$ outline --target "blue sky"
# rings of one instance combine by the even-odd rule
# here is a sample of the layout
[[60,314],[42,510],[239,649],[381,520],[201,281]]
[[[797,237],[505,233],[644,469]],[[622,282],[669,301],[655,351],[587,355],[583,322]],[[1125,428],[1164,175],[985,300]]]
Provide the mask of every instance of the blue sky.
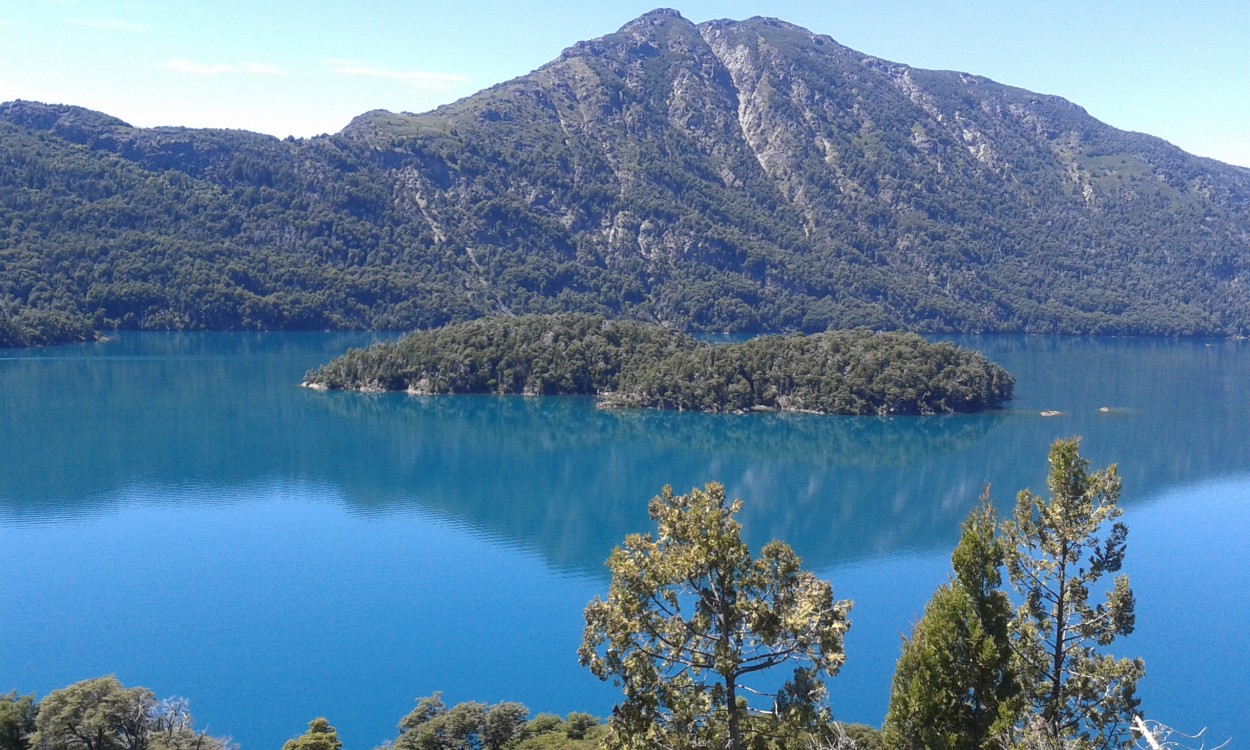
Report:
[[[421,112],[535,69],[577,41],[607,34],[657,5],[658,0],[611,2],[429,2],[413,0],[0,0],[0,102],[19,98],[80,105],[107,112],[139,126],[231,127],[299,137],[340,130],[355,115],[374,108]],[[824,34],[861,52],[919,67],[960,70],[1072,100],[1109,125],[1158,135],[1193,153],[1250,167],[1250,3],[1235,1],[1178,3],[1173,0],[917,1],[863,0],[745,1],[671,3],[691,21],[772,15]]]

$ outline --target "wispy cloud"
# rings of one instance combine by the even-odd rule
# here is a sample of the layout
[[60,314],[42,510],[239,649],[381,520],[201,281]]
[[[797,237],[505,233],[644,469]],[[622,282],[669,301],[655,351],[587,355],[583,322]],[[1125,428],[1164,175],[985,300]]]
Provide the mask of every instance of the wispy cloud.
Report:
[[451,91],[470,81],[466,76],[449,73],[422,71],[406,71],[381,68],[360,64],[352,61],[332,59],[326,61],[333,73],[340,75],[377,78],[401,82],[419,90],[428,91]]
[[144,27],[133,22],[117,19],[96,19],[75,18],[66,20],[68,24],[79,27],[99,30],[131,33],[145,31]]
[[173,59],[166,62],[162,67],[172,71],[197,75],[210,76],[229,74],[258,75],[273,76],[284,75],[285,71],[275,66],[264,63],[250,62],[209,64],[183,59]]

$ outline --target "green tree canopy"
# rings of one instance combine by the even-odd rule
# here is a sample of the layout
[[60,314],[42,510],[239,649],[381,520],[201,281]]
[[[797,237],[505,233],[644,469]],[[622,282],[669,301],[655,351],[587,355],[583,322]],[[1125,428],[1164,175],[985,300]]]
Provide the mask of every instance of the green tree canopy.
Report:
[[506,750],[513,747],[528,735],[527,726],[528,709],[520,703],[504,702],[490,706],[480,702],[463,702],[449,708],[444,704],[439,693],[418,700],[417,705],[399,724],[400,736],[394,743],[395,750]]
[[[1023,598],[1013,626],[1023,685],[1037,719],[1033,726],[1053,747],[1065,742],[1079,748],[1123,748],[1131,744],[1130,721],[1139,702],[1135,695],[1136,684],[1145,671],[1142,659],[1117,659],[1102,650],[1116,638],[1132,633],[1135,624],[1134,599],[1127,576],[1117,575],[1110,587],[1101,582],[1105,575],[1119,572],[1125,555],[1127,527],[1118,521],[1121,480],[1114,465],[1091,475],[1088,461],[1079,455],[1079,438],[1057,440],[1049,451],[1048,499],[1024,489],[1018,496],[1013,518],[1003,524],[1007,569],[1013,587]],[[1091,596],[1101,588],[1103,601],[1091,604]]]
[[524,738],[514,746],[517,750],[600,750],[602,746],[602,738],[606,728],[600,720],[588,714],[573,711],[563,719],[552,714],[540,714],[526,724],[523,732]]
[[37,708],[33,694],[19,696],[15,690],[7,694],[0,694],[0,750],[28,750],[30,736],[34,734]]
[[[849,627],[850,602],[834,600],[831,585],[800,569],[800,559],[784,542],[771,542],[753,559],[735,518],[742,501],[727,502],[722,485],[713,482],[679,497],[668,486],[649,504],[649,515],[657,525],[657,535],[631,534],[607,561],[613,577],[606,600],[594,599],[585,610],[586,626],[579,655],[582,663],[601,679],[611,679],[624,689],[625,701],[614,710],[608,740],[613,747],[702,747],[714,742],[732,750],[743,749],[746,736],[815,724],[825,695],[820,675],[835,676],[844,660],[843,639]],[[776,694],[746,684],[761,673],[784,664],[795,665],[793,676]]]
[[305,733],[284,743],[282,750],[341,750],[342,744],[338,737],[337,732],[324,717],[318,717],[309,722],[309,726]]
[[993,738],[1007,736],[1016,717],[1018,688],[1009,633],[1013,607],[1001,588],[1005,546],[996,532],[997,518],[987,492],[963,523],[961,539],[952,556],[954,577],[935,592],[910,639],[905,641],[894,678],[889,708],[883,728],[883,741],[889,750],[975,750],[988,746]]
[[42,750],[145,750],[148,713],[156,704],[152,691],[140,687],[125,689],[113,675],[79,682],[51,693],[40,702],[32,745]]
[[229,743],[194,730],[187,702],[183,699],[173,698],[158,702],[151,691],[143,687],[124,688],[113,675],[79,682],[51,693],[38,703],[35,731],[29,746],[43,750],[211,750],[224,750]]
[[847,414],[924,414],[979,411],[995,407],[1011,397],[1015,378],[980,354],[948,343],[931,343],[917,335],[866,330],[833,331],[805,336],[761,336],[739,344],[713,345],[658,325],[616,320],[585,314],[496,316],[412,333],[395,342],[379,342],[364,349],[353,349],[305,375],[305,385],[323,389],[404,390],[418,394],[463,393],[579,394],[597,395],[601,406],[616,408],[652,408],[739,413],[757,409]]

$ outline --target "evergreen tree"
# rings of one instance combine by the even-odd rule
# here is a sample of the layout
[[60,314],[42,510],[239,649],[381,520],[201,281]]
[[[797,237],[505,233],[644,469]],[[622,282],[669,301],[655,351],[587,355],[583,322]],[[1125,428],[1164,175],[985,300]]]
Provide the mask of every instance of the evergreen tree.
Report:
[[334,727],[329,724],[327,718],[319,717],[311,721],[305,733],[284,743],[282,750],[341,750],[342,744]]
[[952,556],[954,577],[936,591],[909,640],[905,640],[894,678],[890,704],[883,728],[883,744],[891,750],[972,750],[988,746],[992,738],[1005,734],[1015,719],[1019,686],[1013,666],[1009,632],[1012,610],[1008,597],[1000,589],[1005,547],[996,532],[997,518],[986,492],[964,522],[961,539]]
[[0,750],[27,750],[30,746],[29,739],[36,729],[37,704],[33,694],[29,695],[19,696],[15,690],[7,694],[0,694]]
[[440,692],[430,696],[419,699],[415,708],[399,723],[400,735],[393,744],[395,750],[504,750],[513,747],[528,735],[526,719],[530,711],[523,705],[513,702],[502,702],[491,706],[477,701],[463,702],[449,708],[443,703]]
[[1117,659],[1101,651],[1117,637],[1130,634],[1134,627],[1134,599],[1127,576],[1117,575],[1101,603],[1091,604],[1089,599],[1104,575],[1118,573],[1124,560],[1127,526],[1114,520],[1123,513],[1117,505],[1122,485],[1115,465],[1090,475],[1088,461],[1079,455],[1079,438],[1057,440],[1049,450],[1048,500],[1026,490],[1019,492],[1013,518],[1003,524],[1007,569],[1012,585],[1023,598],[1014,623],[1016,647],[1024,690],[1036,717],[1029,727],[1042,734],[1046,745],[1082,748],[1125,748],[1133,741],[1128,726],[1139,702],[1133,693],[1145,666],[1140,659]]
[[[734,518],[742,501],[727,502],[722,485],[714,483],[677,497],[668,486],[649,504],[649,514],[659,527],[657,536],[631,534],[607,561],[613,576],[606,601],[597,597],[586,609],[586,628],[579,659],[602,679],[613,678],[624,689],[626,701],[616,707],[610,724],[609,745],[617,748],[714,747],[742,750],[757,733],[815,727],[825,692],[818,675],[834,676],[844,661],[843,638],[848,629],[849,602],[834,600],[830,584],[801,569],[799,559],[785,543],[772,541],[753,559]],[[746,685],[756,674],[784,664],[796,665],[793,677],[763,706],[757,704],[764,691]]]

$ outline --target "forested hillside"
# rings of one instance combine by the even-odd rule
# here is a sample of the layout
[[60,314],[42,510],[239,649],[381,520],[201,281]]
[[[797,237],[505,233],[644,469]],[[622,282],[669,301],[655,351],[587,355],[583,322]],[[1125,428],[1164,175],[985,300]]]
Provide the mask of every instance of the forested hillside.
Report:
[[366,112],[338,134],[285,140],[239,131],[139,128],[86,109],[18,101],[0,105],[0,345],[36,343],[94,328],[193,329],[419,328],[487,315],[577,311],[659,322],[681,330],[807,332],[850,326],[938,331],[1245,335],[1250,329],[1250,171],[1186,154],[1161,140],[1104,126],[1074,104],[957,72],[919,70],[856,52],[803,29],[770,18],[692,24],[671,11],[655,11],[600,39],[578,43],[538,70],[426,114]]

